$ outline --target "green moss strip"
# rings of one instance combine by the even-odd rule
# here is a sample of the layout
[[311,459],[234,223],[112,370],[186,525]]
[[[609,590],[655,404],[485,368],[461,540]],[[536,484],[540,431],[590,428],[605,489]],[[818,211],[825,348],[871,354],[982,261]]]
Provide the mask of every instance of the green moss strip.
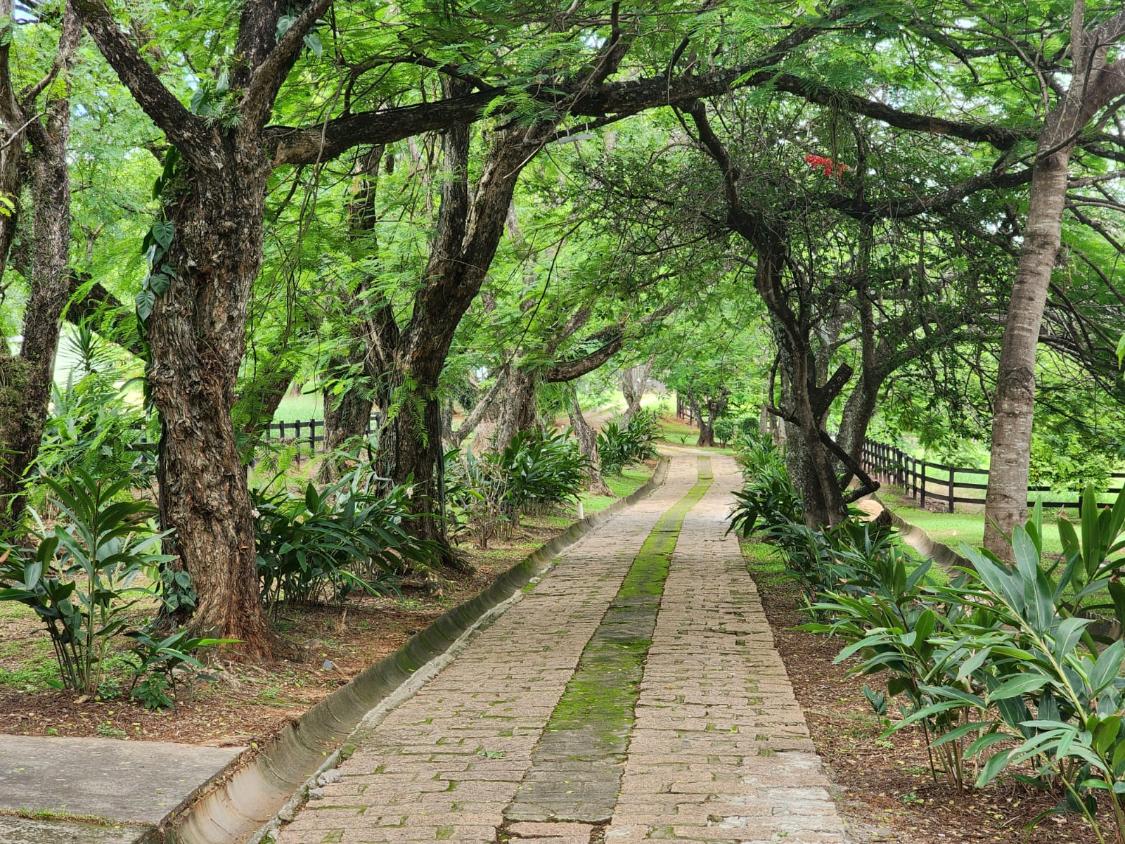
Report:
[[661,516],[642,546],[600,624],[586,646],[534,752],[531,767],[504,816],[511,821],[577,821],[596,823],[609,820],[616,802],[644,666],[671,561],[686,514],[702,499],[713,481],[709,458],[700,458],[697,484],[678,502]]

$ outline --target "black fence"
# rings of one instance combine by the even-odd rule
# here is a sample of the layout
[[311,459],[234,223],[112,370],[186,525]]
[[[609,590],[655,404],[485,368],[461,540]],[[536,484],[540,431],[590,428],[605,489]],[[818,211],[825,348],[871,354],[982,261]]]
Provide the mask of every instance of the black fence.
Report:
[[[299,451],[307,451],[312,454],[325,451],[326,432],[325,423],[323,419],[307,419],[309,420],[275,421],[268,425],[263,438],[272,443],[295,446]],[[377,432],[381,422],[381,414],[374,414],[369,421],[365,434],[370,437]]]
[[[866,471],[882,483],[897,485],[908,496],[924,508],[936,505],[953,513],[957,504],[984,507],[989,472],[985,469],[960,467],[920,460],[893,446],[872,440],[865,440],[861,455],[862,462]],[[1077,506],[1080,492],[1060,490],[1045,486],[1029,486],[1029,507],[1038,502],[1045,508],[1073,508]],[[1112,473],[1108,488],[1102,491],[1105,497],[1115,496],[1120,492],[1125,473]]]

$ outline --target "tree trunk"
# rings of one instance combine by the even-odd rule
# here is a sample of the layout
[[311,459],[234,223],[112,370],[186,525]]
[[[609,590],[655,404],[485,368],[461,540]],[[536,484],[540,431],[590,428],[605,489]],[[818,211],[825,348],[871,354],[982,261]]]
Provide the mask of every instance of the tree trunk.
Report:
[[628,423],[640,409],[643,397],[648,385],[649,378],[653,365],[653,359],[651,358],[642,364],[623,370],[621,374],[621,389],[627,404],[623,419]]
[[44,123],[37,118],[28,130],[32,146],[30,159],[33,202],[33,248],[30,295],[25,308],[22,329],[23,337],[19,357],[9,357],[6,349],[0,351],[0,530],[16,524],[25,507],[24,478],[37,457],[49,407],[62,314],[71,293],[68,266],[70,238],[70,189],[66,154],[69,136],[69,102],[63,98],[47,105]]
[[715,444],[713,421],[701,414],[699,417],[699,434],[696,445],[700,447],[713,447]]
[[448,440],[453,447],[460,448],[466,440],[486,417],[492,415],[492,406],[496,398],[504,388],[508,373],[508,367],[504,366],[496,373],[494,383],[489,389],[477,402],[458,428],[449,435]]
[[1030,190],[1028,212],[1017,273],[1008,310],[998,369],[985,516],[985,547],[1003,560],[1013,558],[1009,538],[1012,529],[1026,518],[1035,386],[1035,367],[1038,338],[1051,277],[1060,244],[1070,159],[1078,135],[1092,122],[1099,111],[1125,93],[1125,59],[1119,57],[1111,64],[1106,64],[1111,46],[1125,37],[1125,11],[1120,11],[1087,29],[1085,3],[1077,2],[1072,5],[1070,44],[1072,72],[1068,87],[1048,115],[1039,137]]
[[191,623],[199,632],[239,640],[238,649],[250,657],[269,657],[272,645],[261,604],[255,550],[255,527],[245,468],[240,460],[232,418],[235,384],[244,349],[245,321],[249,294],[260,265],[264,197],[269,167],[265,156],[230,152],[222,165],[208,172],[185,168],[180,193],[169,199],[165,209],[175,231],[166,259],[172,278],[165,292],[157,296],[145,327],[151,353],[148,378],[152,399],[161,416],[162,434],[159,453],[160,509],[164,528],[175,529],[167,544],[190,573],[199,600]]
[[411,529],[414,534],[436,544],[441,564],[458,571],[468,572],[474,569],[454,552],[445,530],[444,501],[444,458],[441,435],[441,411],[434,387],[423,393],[416,390],[409,396],[404,396],[405,372],[396,373],[397,394],[404,397],[394,413],[389,414],[380,427],[375,471],[397,484],[410,485],[414,491],[409,499],[412,513]]
[[588,423],[583,414],[574,383],[568,382],[567,387],[569,393],[568,416],[581,452],[588,462],[588,487],[592,493],[603,495],[613,494],[602,477],[598,448],[597,433]]
[[858,379],[843,408],[839,431],[836,437],[837,444],[855,460],[859,458],[868,427],[876,409],[879,391],[885,377],[881,371],[863,375]]
[[537,423],[536,400],[537,377],[528,370],[516,366],[511,368],[502,391],[498,397],[500,404],[500,409],[491,444],[493,451],[502,452],[519,433],[534,428]]
[[1027,519],[1027,502],[1035,386],[1035,369],[1038,338],[1050,282],[1061,240],[1061,224],[1065,202],[1071,146],[1064,146],[1037,161],[1032,178],[1028,216],[1017,273],[1009,305],[998,370],[991,444],[991,456],[985,515],[985,547],[1003,559],[1011,559],[1012,553],[1008,537],[1015,526]]

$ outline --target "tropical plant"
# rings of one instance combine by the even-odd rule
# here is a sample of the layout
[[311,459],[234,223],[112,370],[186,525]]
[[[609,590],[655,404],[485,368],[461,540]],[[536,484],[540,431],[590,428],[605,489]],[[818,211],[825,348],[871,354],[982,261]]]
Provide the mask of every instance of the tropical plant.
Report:
[[[971,580],[963,590],[964,600],[976,607],[976,625],[962,629],[955,641],[942,636],[936,644],[963,657],[961,673],[973,680],[975,695],[958,694],[957,706],[971,705],[979,714],[971,729],[981,735],[966,752],[967,757],[991,751],[976,780],[981,787],[1005,770],[1030,762],[1040,779],[1056,782],[1065,790],[1070,806],[1084,813],[1099,841],[1107,840],[1097,816],[1096,794],[1103,794],[1111,810],[1114,841],[1125,837],[1125,735],[1120,728],[1125,717],[1125,681],[1120,677],[1125,644],[1120,638],[1102,650],[1087,633],[1094,620],[1071,615],[1064,608],[1068,591],[1067,570],[1057,579],[1041,564],[1042,550],[1034,521],[1013,531],[1014,566],[1006,565],[984,550],[964,549],[972,565]],[[949,698],[948,688],[934,690]]]
[[257,489],[253,494],[257,520],[257,555],[262,599],[271,610],[282,601],[340,600],[356,588],[371,594],[393,590],[399,577],[409,570],[426,570],[434,558],[432,544],[410,533],[409,488],[397,485],[381,493],[369,471],[357,469],[320,491],[310,482],[301,496],[282,490],[271,494]]
[[118,373],[104,365],[96,354],[101,344],[95,344],[94,349],[82,352],[82,369],[76,369],[65,384],[52,386],[52,413],[47,419],[35,470],[40,477],[56,477],[64,472],[80,469],[93,478],[129,478],[131,488],[142,488],[149,485],[154,475],[156,462],[154,420],[129,395],[126,388],[118,385]]
[[660,434],[659,420],[653,411],[641,409],[626,424],[622,425],[615,421],[609,421],[598,434],[598,452],[603,475],[617,474],[628,465],[655,458],[657,454],[656,443]]
[[454,537],[470,532],[481,549],[487,549],[489,541],[498,535],[510,522],[507,510],[508,483],[506,475],[495,453],[479,457],[470,450],[462,454],[455,451],[446,455],[446,504],[451,533]]
[[184,676],[192,676],[204,670],[204,665],[195,654],[206,649],[233,643],[233,640],[201,637],[194,636],[185,628],[159,638],[148,630],[138,630],[127,633],[134,643],[130,653],[130,659],[133,665],[133,675],[129,690],[130,696],[149,709],[165,709],[174,706],[178,680]]
[[127,493],[128,478],[109,484],[78,469],[60,481],[45,479],[63,521],[39,539],[33,551],[17,546],[8,547],[0,565],[0,600],[15,601],[29,606],[43,622],[51,638],[64,686],[85,693],[94,693],[102,681],[104,659],[112,640],[129,625],[128,610],[150,590],[138,583],[144,569],[168,562],[171,558],[159,552],[164,535],[154,531],[148,522],[156,513],[147,502],[120,499]]
[[512,516],[531,507],[539,508],[576,500],[584,488],[588,463],[575,442],[564,435],[545,432],[534,429],[518,433],[499,456],[498,462],[505,481],[505,501]]
[[753,462],[750,479],[743,489],[734,493],[736,501],[729,530],[745,538],[749,538],[759,529],[768,529],[779,525],[804,524],[803,509],[800,496],[792,482],[783,461],[772,447],[764,453],[769,457]]

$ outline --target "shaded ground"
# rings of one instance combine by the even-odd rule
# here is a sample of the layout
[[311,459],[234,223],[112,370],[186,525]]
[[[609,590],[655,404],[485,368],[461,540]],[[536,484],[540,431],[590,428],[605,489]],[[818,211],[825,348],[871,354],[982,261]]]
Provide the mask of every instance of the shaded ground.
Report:
[[[480,592],[500,574],[574,522],[574,513],[524,517],[517,532],[509,540],[492,542],[486,552],[467,542],[460,548],[478,568],[474,574],[446,581],[440,596],[405,589],[401,596],[349,600],[345,606],[283,606],[275,622],[279,638],[278,659],[267,665],[222,664],[215,667],[216,681],[197,683],[173,711],[151,712],[126,697],[124,661],[111,655],[111,681],[100,698],[83,700],[72,693],[49,686],[58,677],[49,642],[38,621],[22,606],[0,603],[0,732],[23,735],[80,736],[185,742],[218,746],[255,746],[372,663],[389,654],[448,609]],[[652,467],[640,467],[610,479],[609,484],[618,497],[634,492],[651,475]],[[588,496],[584,500],[586,514],[601,511],[616,499],[608,496]],[[139,608],[136,623],[142,623],[148,611]]]
[[[1002,779],[985,791],[958,792],[931,779],[922,731],[908,729],[883,740],[883,729],[863,695],[864,680],[847,675],[847,667],[832,664],[842,645],[838,641],[793,629],[805,621],[801,592],[768,547],[750,542],[744,547],[778,646],[820,755],[829,767],[833,781],[844,788],[840,803],[857,841],[909,843],[928,842],[963,844],[1028,842],[1032,844],[1092,844],[1097,840],[1077,815],[1049,816],[1036,829],[1027,828],[1036,816],[1057,804],[1057,797],[1030,790],[1011,779]],[[868,678],[868,684],[878,688],[877,680]]]

